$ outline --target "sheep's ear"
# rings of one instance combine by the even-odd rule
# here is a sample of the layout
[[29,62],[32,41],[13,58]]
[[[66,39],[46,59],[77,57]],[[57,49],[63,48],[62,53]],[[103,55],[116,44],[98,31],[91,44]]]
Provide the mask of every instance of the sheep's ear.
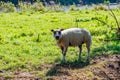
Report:
[[63,31],[65,29],[60,29],[60,31]]
[[51,31],[52,32],[54,32],[53,28]]

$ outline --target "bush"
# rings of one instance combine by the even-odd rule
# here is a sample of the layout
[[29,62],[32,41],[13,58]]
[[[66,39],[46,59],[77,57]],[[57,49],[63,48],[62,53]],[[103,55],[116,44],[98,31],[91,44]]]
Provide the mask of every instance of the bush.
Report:
[[[18,7],[17,5],[17,9],[20,9],[20,11],[25,12],[32,12],[36,11],[47,12],[45,11],[58,12],[63,11],[62,7],[60,6],[62,5],[57,5],[51,6],[51,5],[46,7],[44,6],[43,5],[41,2],[36,2],[32,4],[31,3],[23,2],[19,2]],[[10,3],[12,2],[3,3],[5,2],[0,2],[0,11],[5,12],[14,12],[15,11],[15,7],[14,4]]]
[[18,5],[23,12],[26,11],[28,11],[30,7],[30,4],[25,3],[21,2],[19,2],[19,5]]
[[45,8],[42,4],[41,2],[37,2],[33,4],[29,3],[27,3],[19,2],[19,7],[20,5],[21,10],[26,12],[27,11],[44,11],[45,9]]
[[97,5],[93,4],[92,7],[93,5],[94,10],[107,10],[104,5],[101,4]]
[[5,12],[14,12],[15,11],[15,7],[11,2],[3,3],[5,2],[0,2],[0,11]]
[[75,4],[70,6],[70,11],[77,11],[78,10]]
[[37,2],[32,5],[32,9],[36,11],[44,11],[45,8],[44,7],[42,3],[41,2]]
[[56,5],[52,6],[51,5],[46,8],[50,9],[47,11],[55,12],[59,12],[64,11],[63,7],[64,9],[64,6],[62,6],[59,4]]

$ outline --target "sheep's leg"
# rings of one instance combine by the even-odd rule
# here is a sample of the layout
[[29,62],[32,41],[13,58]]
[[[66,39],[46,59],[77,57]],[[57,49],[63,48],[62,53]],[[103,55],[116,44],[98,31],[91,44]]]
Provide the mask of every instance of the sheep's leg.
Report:
[[66,56],[67,48],[63,47],[61,47],[63,58],[63,60],[61,61],[66,62]]
[[78,60],[81,60],[81,56],[82,50],[82,45],[79,45],[79,51]]
[[88,53],[86,58],[86,62],[89,63],[90,55],[90,46],[87,46],[87,49]]

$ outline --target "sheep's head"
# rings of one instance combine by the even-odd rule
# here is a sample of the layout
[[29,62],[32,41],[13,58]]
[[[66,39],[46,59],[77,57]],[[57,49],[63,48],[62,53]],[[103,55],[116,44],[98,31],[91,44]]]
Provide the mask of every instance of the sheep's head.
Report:
[[53,35],[56,40],[59,40],[62,36],[61,30],[62,31],[65,29],[55,30],[52,29],[51,31],[53,32]]

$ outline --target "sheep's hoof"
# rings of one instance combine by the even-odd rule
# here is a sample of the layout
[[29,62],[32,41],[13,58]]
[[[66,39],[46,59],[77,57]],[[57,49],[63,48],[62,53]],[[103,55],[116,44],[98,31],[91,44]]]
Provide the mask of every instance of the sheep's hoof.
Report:
[[67,62],[65,60],[61,60],[61,64],[65,64]]
[[77,58],[79,59],[77,60],[81,62],[81,58]]
[[86,65],[89,65],[90,63],[90,61],[88,60],[86,60]]

